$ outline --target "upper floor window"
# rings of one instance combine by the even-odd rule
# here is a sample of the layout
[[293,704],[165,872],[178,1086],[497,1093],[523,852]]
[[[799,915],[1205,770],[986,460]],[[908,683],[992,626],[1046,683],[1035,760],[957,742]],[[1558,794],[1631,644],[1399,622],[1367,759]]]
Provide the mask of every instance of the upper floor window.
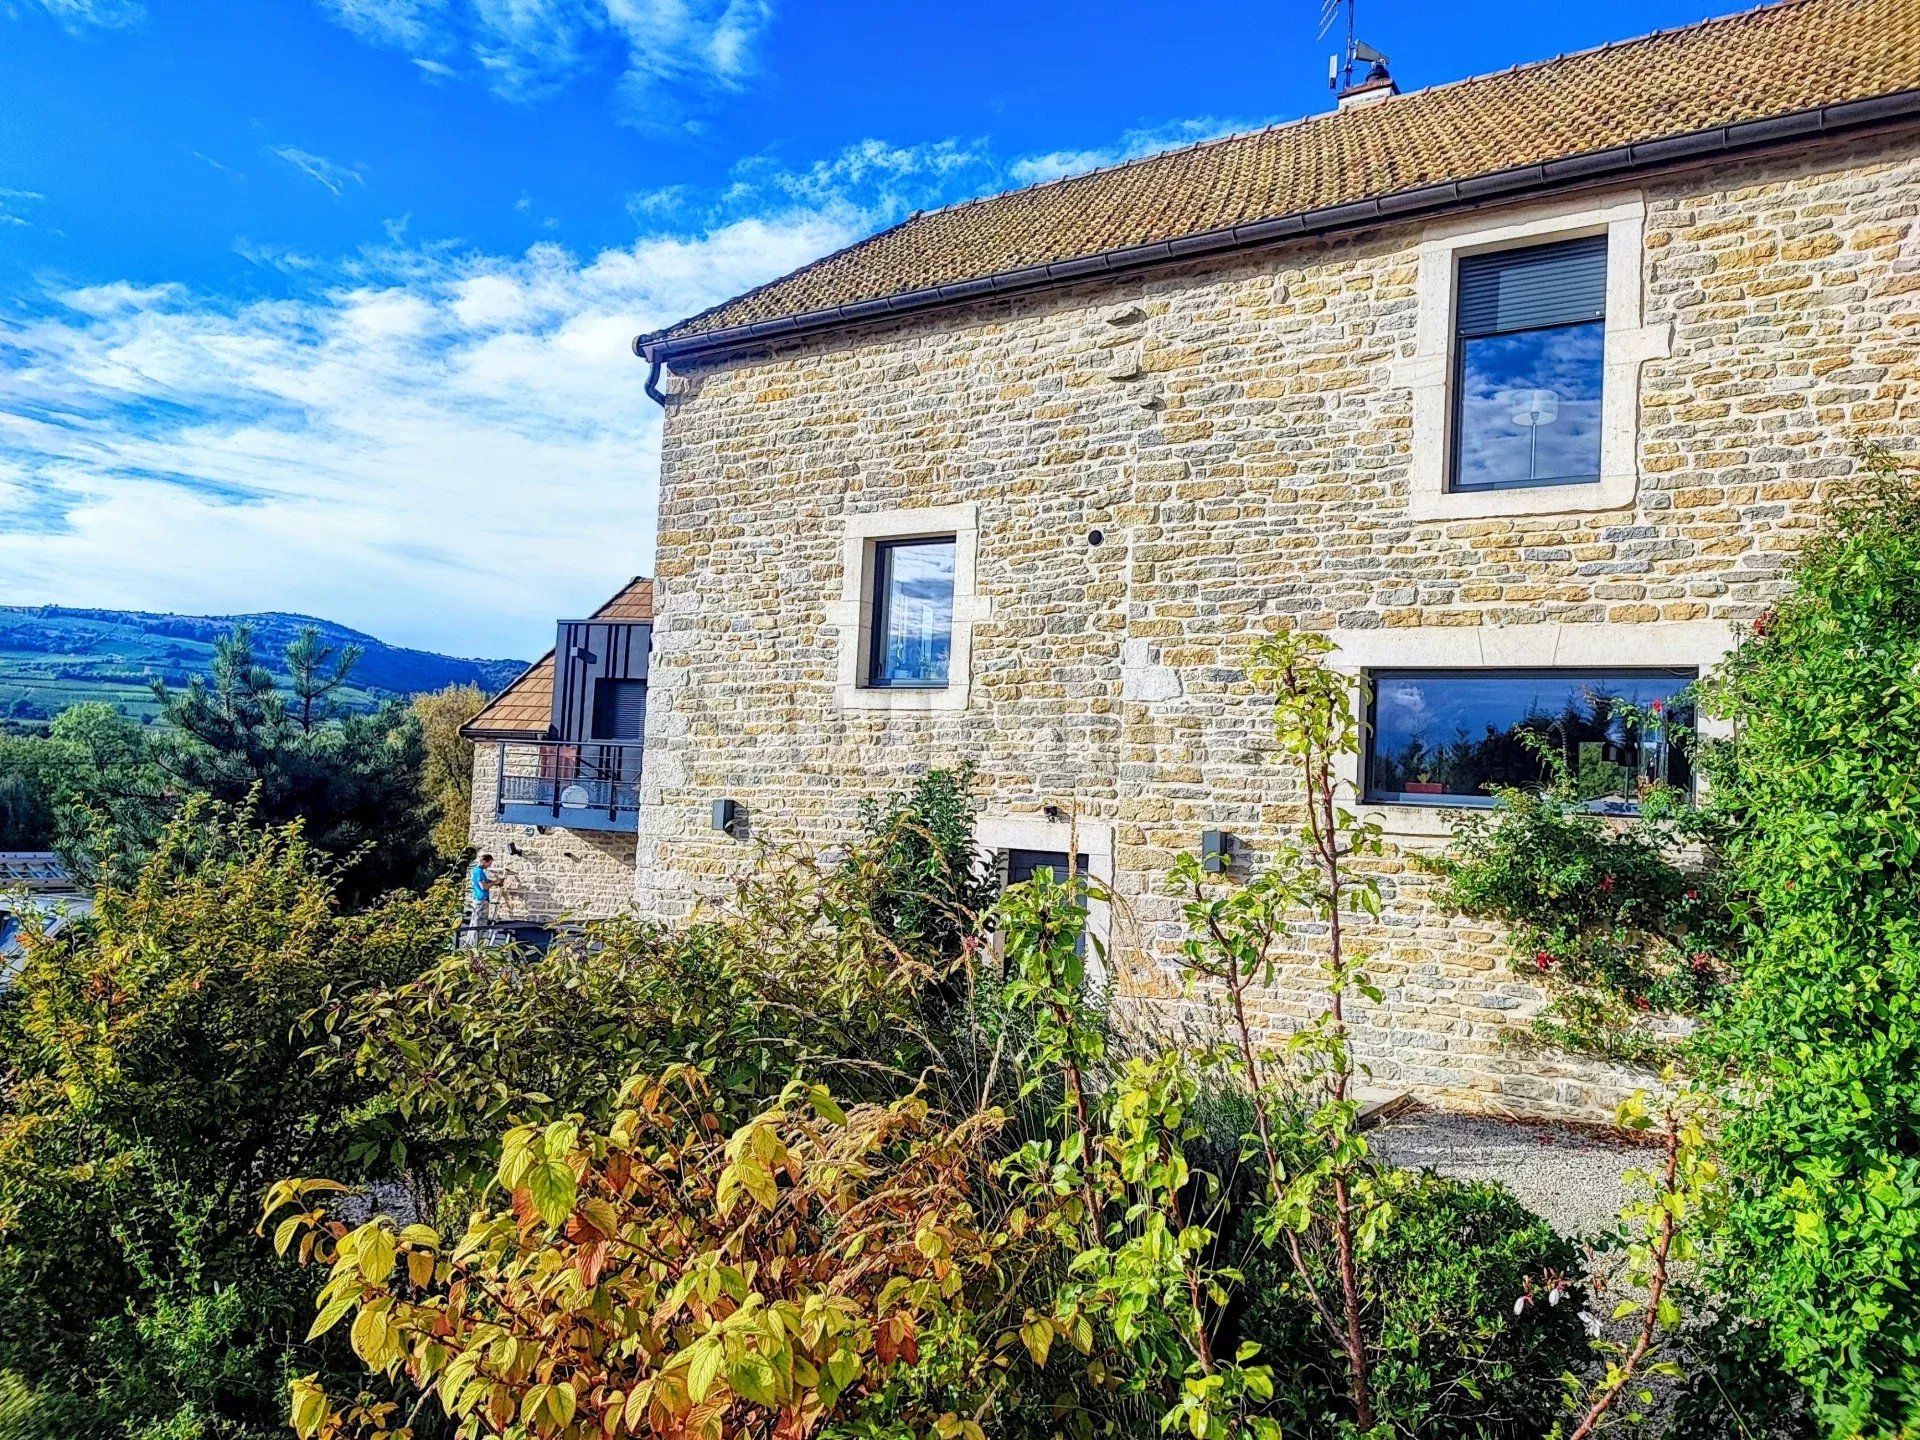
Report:
[[934,688],[948,685],[952,656],[956,560],[955,536],[878,541],[874,548],[874,589],[871,651],[868,684],[875,687]]
[[1690,669],[1499,670],[1495,671],[1390,670],[1375,672],[1366,764],[1366,798],[1377,802],[1452,805],[1490,804],[1496,788],[1533,788],[1553,780],[1558,756],[1581,797],[1594,809],[1631,811],[1648,785],[1667,784],[1690,791],[1693,779],[1685,738],[1693,718],[1684,693],[1698,672]]
[[1559,242],[1460,257],[1456,286],[1456,369],[1452,490],[1469,491],[1597,482],[1601,474],[1602,395],[1605,358],[1608,239],[1604,233]]
[[644,680],[609,678],[603,677],[595,680],[592,713],[591,738],[596,740],[637,741],[644,735],[648,682]]

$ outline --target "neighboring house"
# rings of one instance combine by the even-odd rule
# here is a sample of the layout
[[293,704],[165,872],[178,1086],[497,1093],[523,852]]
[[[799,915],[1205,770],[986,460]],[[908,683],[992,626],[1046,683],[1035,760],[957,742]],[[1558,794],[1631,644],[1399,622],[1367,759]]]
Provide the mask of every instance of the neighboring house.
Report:
[[[1627,1078],[1594,1063],[1516,1050],[1507,1040],[1544,997],[1508,968],[1496,928],[1443,914],[1403,852],[1438,845],[1490,784],[1538,774],[1515,733],[1530,716],[1554,715],[1568,758],[1622,804],[1647,774],[1690,780],[1663,727],[1627,724],[1625,700],[1663,706],[1780,593],[1782,567],[1863,439],[1913,448],[1920,395],[1920,0],[1801,0],[1407,95],[1377,76],[1328,113],[913,218],[636,344],[665,407],[650,724],[637,865],[641,909],[676,916],[749,860],[749,848],[714,826],[713,801],[734,801],[760,839],[823,846],[844,840],[861,801],[932,765],[975,759],[983,785],[982,843],[1033,866],[1060,862],[1070,834],[1120,903],[1104,917],[1120,991],[1188,1016],[1174,961],[1181,926],[1164,880],[1173,858],[1226,831],[1239,873],[1256,873],[1301,814],[1270,743],[1269,705],[1243,670],[1252,642],[1279,624],[1327,633],[1338,665],[1373,682],[1369,751],[1350,780],[1391,841],[1381,923],[1355,928],[1386,995],[1358,1031],[1375,1083],[1537,1113],[1601,1113]],[[1316,971],[1291,965],[1261,1010],[1277,1033],[1318,1004]]]
[[470,842],[478,852],[492,852],[503,887],[495,918],[504,929],[537,935],[557,921],[604,918],[631,910],[652,614],[652,584],[638,577],[586,620],[559,621],[555,648],[498,695],[461,732],[476,744]]
[[0,852],[0,985],[4,985],[24,957],[24,930],[35,925],[43,926],[46,934],[56,935],[75,919],[91,913],[92,899],[77,883],[63,861],[54,852]]

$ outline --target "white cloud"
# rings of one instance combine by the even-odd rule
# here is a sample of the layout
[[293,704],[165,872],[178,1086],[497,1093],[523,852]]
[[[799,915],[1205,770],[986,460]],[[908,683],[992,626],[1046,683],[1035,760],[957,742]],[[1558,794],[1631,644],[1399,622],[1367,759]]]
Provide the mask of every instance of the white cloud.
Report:
[[13,19],[36,9],[49,15],[71,33],[80,33],[87,30],[123,28],[139,23],[145,17],[145,7],[139,0],[0,0],[0,12]]
[[1058,151],[1023,157],[1013,162],[1007,173],[1020,185],[1039,183],[1120,163],[1172,148],[1256,128],[1246,122],[1225,120],[1215,117],[1203,117],[1124,132],[1117,143],[1104,147]]
[[[319,614],[398,641],[466,653],[535,654],[549,642],[554,616],[587,608],[651,562],[660,421],[630,339],[797,267],[905,213],[1003,186],[1009,171],[980,140],[898,145],[868,138],[820,162],[789,167],[766,155],[741,162],[717,197],[672,186],[631,202],[641,239],[589,256],[546,241],[515,255],[489,255],[409,236],[404,220],[389,223],[387,244],[342,258],[239,240],[237,253],[283,276],[289,298],[242,301],[175,284],[110,283],[0,301],[0,601],[80,603],[213,613],[279,608]],[[681,215],[702,217],[700,234],[667,229]],[[464,0],[420,1],[422,17]]]
[[[795,203],[845,217],[850,224],[869,229],[894,222],[914,210],[930,208],[1004,186],[1004,175],[985,140],[947,140],[900,146],[869,137],[846,147],[838,155],[793,169],[770,155],[753,156],[736,163],[714,213],[725,216]],[[673,187],[673,192],[660,192],[628,202],[636,217],[657,203],[664,209],[684,203],[684,187]]]
[[[903,144],[868,137],[847,146],[836,155],[793,167],[771,154],[754,155],[735,163],[711,213],[725,217],[785,204],[799,204],[856,218],[871,228],[899,220],[914,210],[932,208],[1015,186],[1032,184],[1250,128],[1247,124],[1212,118],[1198,118],[1127,131],[1113,147],[1023,156],[1004,162],[986,137]],[[627,206],[637,221],[686,209],[689,203],[687,186],[672,186],[631,196]]]
[[736,221],[699,237],[657,235],[586,258],[547,243],[510,257],[455,253],[444,247],[393,247],[334,262],[297,298],[238,303],[175,285],[106,284],[45,297],[30,314],[0,317],[0,596],[11,602],[62,601],[214,613],[279,607],[320,614],[395,640],[463,652],[535,654],[547,641],[554,616],[588,607],[651,562],[659,413],[640,391],[645,368],[630,355],[630,338],[749,287],[853,238],[843,221],[804,212]]
[[341,165],[324,157],[294,146],[279,146],[272,149],[273,154],[298,169],[323,186],[338,198],[349,183],[365,186],[365,180],[357,168]]
[[690,187],[684,184],[673,184],[634,194],[627,201],[627,211],[635,221],[645,223],[677,212],[686,204],[690,193]]
[[323,0],[324,6],[338,22],[370,40],[409,49],[417,48],[427,43],[444,5],[440,0]]
[[234,252],[254,265],[291,274],[312,272],[322,267],[322,262],[316,258],[277,244],[256,242],[243,236],[235,240],[232,248]]
[[622,72],[617,88],[624,117],[645,124],[678,113],[679,101],[664,94],[664,83],[728,88],[741,84],[754,71],[758,40],[773,16],[770,0],[318,0],[332,18],[367,41],[406,53],[420,69],[441,78],[461,74],[479,77],[500,96],[520,101],[544,98],[611,56]]
[[0,226],[27,228],[34,224],[28,213],[48,198],[42,193],[28,190],[0,187]]

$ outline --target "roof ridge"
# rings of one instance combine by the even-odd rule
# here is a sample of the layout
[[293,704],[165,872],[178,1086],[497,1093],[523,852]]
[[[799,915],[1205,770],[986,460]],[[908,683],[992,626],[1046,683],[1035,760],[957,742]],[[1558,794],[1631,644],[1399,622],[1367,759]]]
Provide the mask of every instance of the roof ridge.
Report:
[[1757,4],[1694,21],[1530,61],[1518,62],[1502,70],[1486,71],[1433,85],[1392,98],[1403,99],[1505,78],[1516,74],[1594,55],[1651,44],[1725,24],[1756,19],[1764,14],[1794,9],[1816,2],[1812,0],[1761,0]]
[[[1339,122],[1350,112],[1333,109],[1313,112],[1251,129],[1212,136],[1026,185],[979,195],[927,210],[916,211],[897,224],[875,232],[867,239],[876,239],[912,221],[1103,176],[1211,147],[1242,141],[1316,123]],[[1725,23],[1751,19],[1766,13],[1796,8],[1814,0],[1762,0],[1743,9],[1602,44],[1440,82],[1392,96],[1387,103],[1402,102],[1599,54],[1649,44]],[[812,263],[821,263],[834,257],[829,254]],[[749,291],[736,298],[744,299],[756,291]],[[797,275],[807,266],[790,273]]]
[[1324,117],[1324,112],[1316,112],[1252,129],[1211,136],[1120,160],[1104,165],[962,200],[916,213],[912,218],[929,217],[1110,174],[1170,157],[1288,129]]
[[1920,112],[1920,0],[1707,0],[1743,7],[1682,24],[1437,83],[1373,105],[1333,109],[1169,146],[1088,169],[923,210],[636,342],[651,358],[721,349],[705,337],[733,335],[740,341],[821,329],[1228,248],[1239,248],[1311,228],[1345,228],[1370,216],[1449,208],[1497,193],[1504,196],[1791,139],[1815,140],[1835,129],[1882,127]]
[[653,581],[651,576],[635,575],[626,582],[612,595],[586,617],[590,620],[600,619],[610,611],[624,602],[643,584],[648,588],[650,604]]

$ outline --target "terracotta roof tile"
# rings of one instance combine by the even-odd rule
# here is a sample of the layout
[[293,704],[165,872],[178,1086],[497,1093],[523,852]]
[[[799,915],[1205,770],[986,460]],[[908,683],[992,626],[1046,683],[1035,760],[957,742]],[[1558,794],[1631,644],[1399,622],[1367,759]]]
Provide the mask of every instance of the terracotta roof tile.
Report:
[[1119,166],[922,214],[647,338],[672,343],[752,324],[787,319],[850,305],[1378,198],[1400,192],[1826,106],[1920,89],[1920,0],[1785,0],[1759,9],[1137,160]]
[[[462,729],[467,735],[544,737],[550,728],[554,674],[554,655],[551,650],[497,696]],[[653,618],[653,581],[638,577],[587,618],[623,622],[648,622]]]
[[653,617],[653,582],[649,579],[637,578],[599,609],[590,618],[609,621],[650,622]]

